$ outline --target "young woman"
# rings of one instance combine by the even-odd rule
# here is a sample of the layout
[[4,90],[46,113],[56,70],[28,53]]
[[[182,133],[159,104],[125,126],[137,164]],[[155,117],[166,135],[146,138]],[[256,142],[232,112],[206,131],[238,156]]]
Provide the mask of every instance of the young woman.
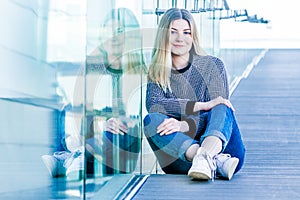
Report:
[[171,8],[165,12],[159,24],[152,56],[152,63],[149,68],[146,98],[146,106],[149,113],[144,119],[144,132],[152,149],[155,154],[162,169],[165,173],[186,174],[193,178],[206,180],[213,179],[216,174],[220,177],[230,180],[234,174],[240,170],[244,162],[245,150],[239,129],[233,112],[234,110],[229,100],[229,91],[226,72],[223,62],[215,57],[201,54],[197,30],[193,16],[185,9]]

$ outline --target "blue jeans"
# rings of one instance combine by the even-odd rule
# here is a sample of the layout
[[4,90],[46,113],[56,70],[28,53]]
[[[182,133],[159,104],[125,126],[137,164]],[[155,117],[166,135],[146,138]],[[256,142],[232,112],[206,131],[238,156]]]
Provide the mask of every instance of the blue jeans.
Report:
[[176,132],[169,135],[160,136],[156,131],[157,127],[164,121],[162,120],[169,118],[168,116],[158,113],[149,113],[144,119],[144,132],[151,147],[154,152],[163,171],[169,174],[187,174],[193,162],[186,160],[185,153],[188,148],[193,144],[201,144],[205,137],[210,136],[218,136],[222,141],[223,146],[222,151],[223,153],[230,154],[231,156],[239,158],[239,163],[235,171],[235,173],[239,171],[244,163],[245,149],[242,139],[234,114],[231,109],[222,104],[217,106],[200,116],[205,118],[206,124],[205,128],[197,134],[195,138],[190,137],[181,132]]
[[103,160],[102,163],[103,174],[106,175],[116,174],[123,173],[130,173],[135,170],[137,161],[141,147],[140,130],[140,124],[136,124],[132,127],[129,127],[127,133],[123,135],[118,134],[114,134],[108,131],[103,131],[102,141],[98,141],[94,136],[94,116],[87,116],[87,123],[88,129],[87,134],[86,143],[93,151],[86,150],[87,170],[90,174],[94,174],[94,153],[101,155]]
[[141,143],[140,138],[140,133],[138,125],[134,127],[129,129],[128,133],[124,134],[125,135],[115,134],[104,130],[103,137],[103,173],[106,174],[127,173],[131,173],[135,169],[138,157],[140,150]]

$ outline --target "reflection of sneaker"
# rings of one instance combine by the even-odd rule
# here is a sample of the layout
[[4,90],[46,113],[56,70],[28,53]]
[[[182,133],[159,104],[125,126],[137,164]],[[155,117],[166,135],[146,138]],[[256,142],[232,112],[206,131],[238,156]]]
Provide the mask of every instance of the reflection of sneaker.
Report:
[[62,162],[55,157],[56,156],[50,155],[44,155],[43,154],[42,159],[49,172],[52,177],[58,177],[65,176],[66,170],[64,166],[63,167],[63,162]]
[[216,167],[215,161],[212,159],[204,149],[200,147],[197,152],[197,153],[193,159],[192,165],[188,173],[189,176],[195,179],[206,180],[212,179],[214,178],[214,174]]
[[51,176],[56,177],[58,177],[65,176],[66,170],[65,166],[64,165],[65,161],[71,156],[71,153],[66,151],[58,151],[51,155],[44,155],[43,154],[42,159],[48,170]]
[[217,171],[218,175],[229,180],[231,179],[234,173],[239,161],[239,159],[235,157],[232,157],[228,154],[222,154],[222,153],[215,156],[214,159],[216,162],[217,167]]
[[78,151],[73,152],[71,156],[65,161],[64,166],[66,169],[66,173],[67,177],[71,172],[77,171],[77,172],[84,169],[84,153],[80,150],[76,150]]

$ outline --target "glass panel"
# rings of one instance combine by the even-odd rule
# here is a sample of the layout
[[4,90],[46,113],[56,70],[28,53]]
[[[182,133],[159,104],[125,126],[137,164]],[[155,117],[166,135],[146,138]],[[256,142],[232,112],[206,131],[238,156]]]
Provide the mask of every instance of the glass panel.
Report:
[[128,181],[132,174],[139,174],[141,170],[139,164],[141,148],[142,134],[142,86],[146,79],[146,67],[143,56],[142,49],[142,41],[141,28],[139,16],[140,8],[136,9],[136,5],[142,5],[137,1],[126,1],[126,9],[123,1],[112,2],[88,1],[87,8],[87,52],[84,85],[85,83],[85,125],[86,131],[85,135],[86,169],[86,186],[89,187],[89,183],[93,183],[98,187],[97,192],[105,196],[105,188],[115,184],[115,193],[119,192],[118,185],[122,184],[119,180],[116,186],[115,180],[122,176],[129,178],[124,178],[123,186]]
[[5,0],[1,2],[0,21],[1,31],[0,44],[1,63],[0,70],[1,75],[0,84],[0,128],[1,148],[3,153],[0,165],[1,187],[1,199],[55,199],[82,198],[84,186],[80,169],[66,175],[67,169],[75,158],[80,161],[81,152],[72,151],[67,141],[67,135],[71,134],[80,137],[80,116],[84,114],[81,106],[75,112],[73,100],[74,78],[85,57],[85,29],[81,29],[85,23],[85,4],[78,0],[27,1],[17,0],[11,1]]

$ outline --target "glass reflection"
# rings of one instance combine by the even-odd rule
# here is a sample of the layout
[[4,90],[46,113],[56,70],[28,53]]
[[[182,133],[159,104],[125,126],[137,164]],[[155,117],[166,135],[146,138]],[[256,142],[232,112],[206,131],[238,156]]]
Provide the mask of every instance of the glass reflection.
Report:
[[[59,127],[55,138],[56,151],[52,154],[43,155],[42,159],[51,176],[57,179],[51,179],[56,183],[62,183],[65,187],[59,186],[65,190],[68,184],[67,182],[81,180],[87,178],[111,176],[115,174],[126,173],[131,173],[135,171],[141,147],[141,124],[142,84],[145,80],[146,68],[144,62],[141,46],[142,45],[139,22],[131,10],[124,8],[114,9],[107,14],[100,29],[99,38],[99,44],[86,56],[86,64],[80,67],[79,73],[73,72],[72,76],[62,76],[58,77],[63,88],[69,93],[67,102],[63,109],[58,111],[55,124]],[[79,185],[78,192],[84,195],[88,186],[87,182],[80,182],[87,186],[81,185],[78,181]],[[97,181],[96,190],[108,180],[107,177]],[[63,87],[68,84],[72,85],[71,87]]]
[[[141,39],[139,22],[131,10],[124,8],[117,8],[108,13],[100,29],[99,40],[99,45],[87,56],[86,73],[86,100],[88,133],[86,139],[87,161],[87,173],[95,173],[101,176],[123,173],[130,173],[134,171],[136,166],[141,146],[140,138],[141,138],[141,87],[146,71],[141,49]],[[136,105],[132,106],[128,103]]]

